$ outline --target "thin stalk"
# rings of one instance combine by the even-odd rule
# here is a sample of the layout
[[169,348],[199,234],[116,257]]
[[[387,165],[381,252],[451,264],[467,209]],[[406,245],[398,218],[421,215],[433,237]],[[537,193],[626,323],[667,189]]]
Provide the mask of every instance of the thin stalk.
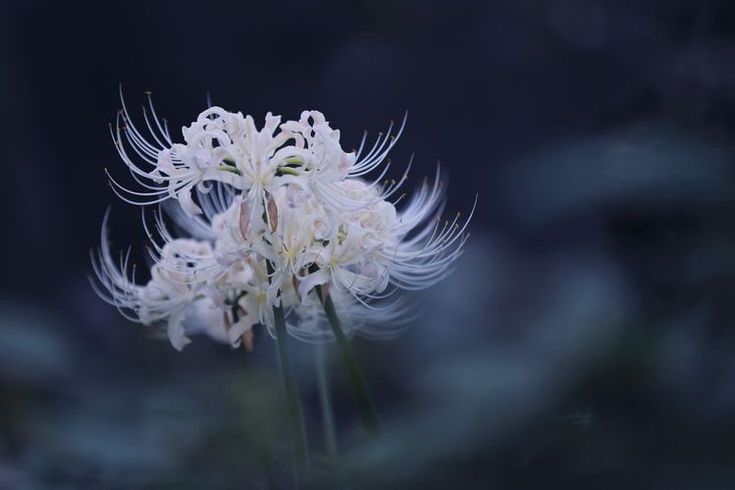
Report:
[[316,344],[315,360],[317,376],[317,383],[322,420],[323,424],[325,448],[332,464],[335,464],[338,453],[334,414],[332,409],[329,385],[329,378],[326,364],[327,362],[325,348],[324,344]]
[[346,364],[350,381],[358,406],[363,423],[368,431],[375,435],[380,435],[380,426],[378,414],[350,344],[342,329],[334,304],[330,296],[324,293],[322,286],[317,286],[317,292],[322,302],[327,317],[333,332],[344,363]]
[[299,478],[304,468],[308,462],[308,449],[302,413],[297,390],[291,373],[287,341],[288,341],[284,314],[282,306],[274,306],[273,309],[280,368],[287,404],[288,411],[290,416],[292,433],[294,441],[294,450]]
[[265,474],[266,484],[268,489],[272,490],[277,488],[275,475],[273,465],[272,459],[268,453],[268,449],[263,449],[260,455],[260,459],[263,465]]

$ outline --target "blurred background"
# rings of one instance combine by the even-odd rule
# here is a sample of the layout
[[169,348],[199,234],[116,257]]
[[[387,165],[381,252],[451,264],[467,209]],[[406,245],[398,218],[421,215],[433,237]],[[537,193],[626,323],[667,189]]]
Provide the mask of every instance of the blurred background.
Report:
[[[407,129],[393,154],[396,176],[412,153],[417,154],[409,185],[418,185],[439,160],[449,175],[448,215],[468,211],[479,194],[466,253],[451,279],[422,294],[423,315],[396,341],[377,343],[356,339],[355,347],[383,418],[385,436],[376,443],[363,435],[341,362],[335,357],[329,365],[341,457],[338,469],[349,488],[577,488],[732,489],[735,483],[735,6],[729,1],[528,0],[225,2],[164,2],[1,0],[0,5],[0,160],[3,170],[0,305],[0,489],[99,489],[290,488],[289,442],[272,339],[258,331],[252,354],[198,338],[180,354],[145,327],[128,323],[95,296],[88,284],[89,250],[97,245],[103,212],[112,203],[111,238],[119,250],[130,246],[142,263],[144,238],[139,210],[119,201],[107,186],[104,167],[123,173],[107,129],[119,106],[118,83],[122,83],[130,108],[139,107],[147,90],[173,129],[189,123],[206,105],[207,92],[215,104],[261,118],[268,110],[295,119],[304,108],[324,111],[347,148],[357,145],[365,128],[374,136],[409,110]],[[314,379],[313,347],[292,343],[314,460],[311,485],[324,488],[327,474]]]

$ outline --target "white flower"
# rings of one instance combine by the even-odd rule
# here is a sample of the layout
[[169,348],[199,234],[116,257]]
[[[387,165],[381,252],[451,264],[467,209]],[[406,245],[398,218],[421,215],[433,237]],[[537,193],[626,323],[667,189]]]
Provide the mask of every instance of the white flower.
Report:
[[[166,125],[158,119],[152,106],[143,114],[148,137],[135,127],[124,105],[112,135],[119,153],[141,190],[126,189],[110,176],[115,190],[126,202],[144,205],[164,203],[164,211],[188,238],[177,238],[170,232],[161,213],[154,213],[154,223],[143,222],[152,245],[151,279],[144,285],[137,284],[126,254],[116,263],[110,253],[104,221],[101,248],[93,259],[97,292],[127,317],[147,325],[165,324],[171,343],[179,350],[189,342],[189,335],[201,333],[234,346],[250,346],[253,325],[263,325],[274,335],[274,308],[284,307],[289,334],[306,341],[324,341],[333,338],[314,288],[320,286],[334,299],[347,330],[376,338],[393,333],[381,321],[394,325],[408,315],[402,300],[387,299],[399,290],[415,290],[431,286],[445,277],[463,250],[469,218],[440,224],[438,217],[444,198],[438,169],[433,182],[425,181],[409,201],[398,207],[392,198],[406,180],[407,170],[399,181],[382,184],[390,163],[385,159],[405,126],[405,118],[394,138],[392,125],[363,156],[365,136],[356,152],[343,151],[338,130],[332,129],[322,112],[305,110],[297,121],[284,121],[268,112],[261,130],[251,117],[212,106],[200,114],[195,122],[182,130],[183,143],[173,143]],[[374,171],[377,177],[365,180]]]

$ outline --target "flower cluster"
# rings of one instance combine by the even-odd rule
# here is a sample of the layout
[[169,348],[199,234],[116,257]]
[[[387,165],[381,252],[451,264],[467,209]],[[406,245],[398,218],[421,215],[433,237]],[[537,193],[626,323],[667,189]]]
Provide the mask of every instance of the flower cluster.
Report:
[[[152,243],[150,279],[145,285],[135,283],[135,268],[129,265],[129,255],[113,258],[107,236],[107,215],[103,224],[101,247],[93,257],[97,293],[129,318],[147,325],[163,323],[174,348],[183,349],[191,334],[202,333],[235,346],[252,343],[252,326],[261,324],[274,334],[274,308],[283,308],[289,333],[303,340],[316,341],[331,339],[317,289],[331,296],[351,332],[383,337],[408,314],[404,302],[389,297],[396,291],[426,288],[444,278],[463,249],[467,221],[440,222],[438,218],[444,200],[438,169],[433,181],[426,180],[399,211],[395,204],[405,196],[396,196],[408,172],[398,181],[384,181],[390,163],[387,156],[403,129],[406,120],[393,136],[393,124],[368,150],[364,136],[358,150],[347,152],[341,147],[339,130],[332,129],[320,111],[304,111],[298,120],[284,121],[268,112],[260,130],[252,117],[214,107],[206,108],[191,125],[182,129],[184,143],[174,143],[164,120],[158,119],[151,103],[143,113],[147,136],[134,125],[124,104],[111,131],[115,146],[140,188],[133,191],[109,175],[113,190],[128,203],[159,206],[143,224]],[[180,238],[169,232],[172,222],[184,237]]]

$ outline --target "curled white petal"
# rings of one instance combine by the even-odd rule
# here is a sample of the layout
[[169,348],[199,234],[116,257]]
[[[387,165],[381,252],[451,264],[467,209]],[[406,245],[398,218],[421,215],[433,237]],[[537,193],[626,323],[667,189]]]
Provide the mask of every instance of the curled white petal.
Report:
[[159,119],[149,98],[141,123],[136,126],[124,104],[111,130],[115,146],[138,189],[129,188],[108,172],[113,189],[126,202],[143,205],[161,204],[166,216],[159,210],[142,222],[151,243],[149,252],[153,262],[148,283],[138,284],[127,253],[114,260],[105,231],[107,216],[104,221],[100,250],[93,255],[94,289],[130,319],[147,325],[164,324],[172,345],[179,350],[190,342],[189,335],[203,334],[234,347],[251,342],[251,329],[261,324],[273,335],[273,307],[285,309],[288,333],[304,341],[317,342],[334,339],[314,288],[321,285],[339,308],[347,333],[385,339],[398,333],[413,311],[400,292],[429,288],[451,273],[468,237],[467,228],[476,206],[465,219],[439,220],[446,199],[439,169],[433,179],[424,181],[410,197],[401,193],[414,157],[397,180],[386,180],[392,165],[388,156],[405,128],[406,118],[379,135],[371,146],[364,136],[357,150],[344,151],[339,130],[332,128],[324,114],[314,110],[302,112],[298,120],[286,120],[269,112],[260,128],[253,117],[214,106],[207,108],[188,126],[182,128],[183,141],[174,143],[165,120]]

